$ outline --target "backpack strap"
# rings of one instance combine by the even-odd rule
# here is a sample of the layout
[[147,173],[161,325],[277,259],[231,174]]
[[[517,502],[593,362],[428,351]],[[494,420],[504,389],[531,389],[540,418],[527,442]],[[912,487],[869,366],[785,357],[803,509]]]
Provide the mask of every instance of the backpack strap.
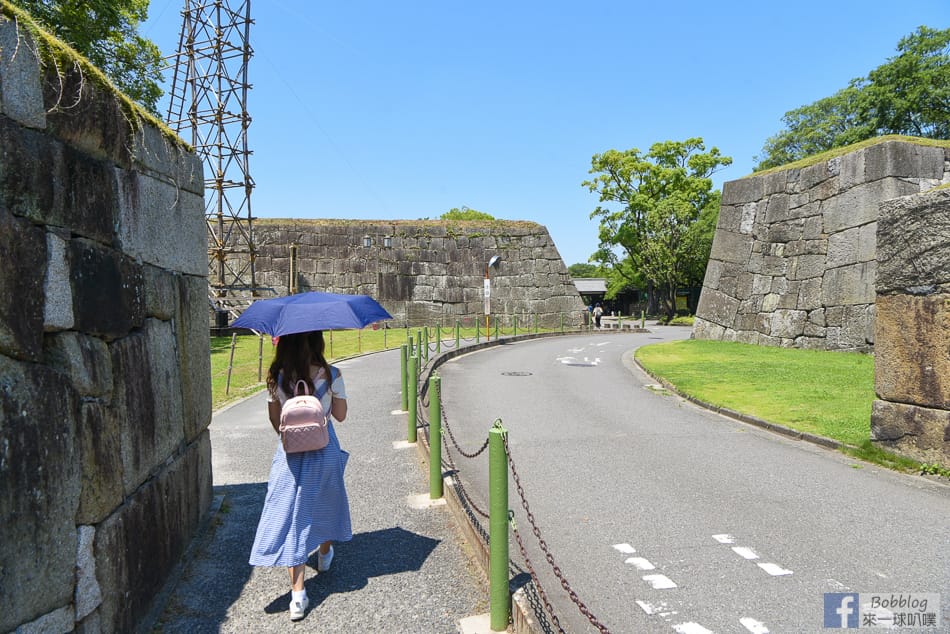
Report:
[[301,379],[296,382],[294,390],[294,396],[298,396],[301,395],[300,390],[302,383],[303,387],[302,395],[309,395],[309,388],[307,382]]
[[323,384],[316,389],[316,395],[318,399],[322,401],[323,397],[330,388],[333,381],[335,381],[339,376],[339,372],[336,367],[331,366],[331,376],[329,380],[325,380]]

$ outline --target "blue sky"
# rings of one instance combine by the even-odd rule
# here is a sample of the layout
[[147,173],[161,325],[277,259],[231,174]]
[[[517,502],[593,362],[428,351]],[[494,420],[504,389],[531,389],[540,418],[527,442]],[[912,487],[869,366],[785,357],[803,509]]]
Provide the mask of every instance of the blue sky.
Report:
[[[593,154],[610,149],[648,148],[654,142],[699,136],[735,161],[715,176],[716,186],[749,174],[766,138],[780,130],[784,112],[830,95],[894,56],[897,41],[921,25],[947,29],[950,16],[948,0],[747,2],[523,1],[390,1],[314,2],[307,0],[254,0],[248,109],[254,120],[248,132],[255,189],[251,199],[255,217],[381,219],[436,218],[452,207],[468,206],[504,219],[537,221],[548,228],[566,264],[585,262],[597,246],[597,222],[588,218],[598,200],[583,187]],[[140,30],[168,55],[176,51],[183,0],[152,0],[149,19]]]

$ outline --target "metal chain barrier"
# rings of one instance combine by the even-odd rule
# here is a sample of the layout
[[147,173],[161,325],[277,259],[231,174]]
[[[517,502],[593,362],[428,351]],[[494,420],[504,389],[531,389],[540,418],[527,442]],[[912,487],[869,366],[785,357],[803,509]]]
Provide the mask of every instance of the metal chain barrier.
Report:
[[[533,532],[546,559],[563,588],[584,616],[588,618],[592,625],[605,634],[609,634],[609,630],[591,613],[589,609],[579,598],[556,563],[544,539],[526,500],[520,479],[511,456],[509,443],[506,435],[504,442],[509,465],[524,510]],[[551,612],[552,620],[557,619]],[[550,604],[545,601],[546,608]],[[533,572],[531,577],[535,578]],[[519,537],[519,546],[521,542]]]

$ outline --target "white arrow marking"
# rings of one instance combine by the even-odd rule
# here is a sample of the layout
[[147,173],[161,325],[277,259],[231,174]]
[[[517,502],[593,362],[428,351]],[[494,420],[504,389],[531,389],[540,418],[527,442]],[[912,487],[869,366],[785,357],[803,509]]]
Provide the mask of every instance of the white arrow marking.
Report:
[[673,626],[674,631],[680,634],[713,634],[712,631],[705,628],[697,623],[691,622],[678,624]]
[[751,549],[746,547],[733,547],[732,550],[742,557],[748,560],[757,559],[759,558],[757,554]]
[[720,534],[711,536],[718,542],[724,544],[730,544],[734,543],[735,539],[734,537],[728,534]]
[[663,602],[653,605],[644,601],[637,600],[636,602],[647,615],[658,615],[662,617],[668,617],[677,614],[677,612],[670,609],[668,605]]
[[624,554],[632,554],[636,552],[634,548],[630,544],[626,543],[614,544],[613,548]]

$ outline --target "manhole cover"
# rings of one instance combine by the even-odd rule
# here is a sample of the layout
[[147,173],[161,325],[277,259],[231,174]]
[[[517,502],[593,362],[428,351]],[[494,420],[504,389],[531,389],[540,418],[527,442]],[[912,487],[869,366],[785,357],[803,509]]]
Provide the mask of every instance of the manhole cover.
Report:
[[521,371],[508,371],[500,373],[505,376],[531,376],[532,374],[531,372]]

